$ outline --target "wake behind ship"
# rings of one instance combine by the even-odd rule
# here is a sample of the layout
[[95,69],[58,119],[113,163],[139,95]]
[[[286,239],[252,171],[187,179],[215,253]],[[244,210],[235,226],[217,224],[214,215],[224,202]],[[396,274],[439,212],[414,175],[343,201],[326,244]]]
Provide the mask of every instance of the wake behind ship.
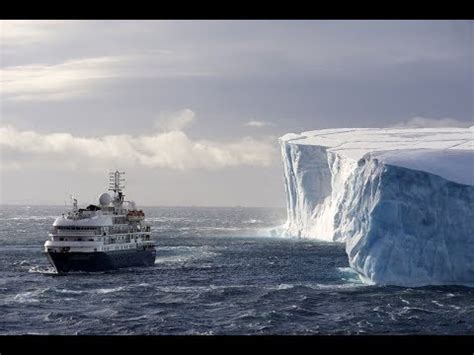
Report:
[[72,210],[55,219],[48,239],[44,245],[44,251],[50,263],[54,266],[58,273],[73,271],[104,271],[127,267],[154,265],[156,253],[155,244],[151,237],[151,226],[145,222],[145,215],[142,210],[137,210],[135,203],[131,201],[124,201],[122,172],[116,171],[110,174],[110,182],[109,191],[113,191],[113,197],[108,193],[103,193],[99,199],[99,205],[90,205],[84,209],[78,209],[76,198],[74,201]]

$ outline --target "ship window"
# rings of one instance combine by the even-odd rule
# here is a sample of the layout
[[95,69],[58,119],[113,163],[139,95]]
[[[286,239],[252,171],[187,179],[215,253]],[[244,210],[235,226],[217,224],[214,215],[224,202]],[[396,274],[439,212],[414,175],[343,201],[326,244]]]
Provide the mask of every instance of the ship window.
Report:
[[64,241],[64,238],[60,238],[60,241]]

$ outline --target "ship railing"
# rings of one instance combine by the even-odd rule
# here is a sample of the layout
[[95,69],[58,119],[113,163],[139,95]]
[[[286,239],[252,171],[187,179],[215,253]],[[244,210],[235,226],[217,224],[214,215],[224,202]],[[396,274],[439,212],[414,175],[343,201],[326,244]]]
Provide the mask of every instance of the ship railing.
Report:
[[96,236],[101,235],[101,231],[99,230],[76,230],[58,229],[54,229],[50,231],[50,233],[56,236]]
[[[118,239],[118,237],[114,237],[108,236],[108,238],[104,238],[103,240],[103,244],[105,245],[108,244],[114,244],[129,243],[135,240],[135,236],[126,237],[125,239]],[[146,239],[146,237],[140,237],[140,243],[153,243],[155,242],[151,239]]]
[[113,238],[109,239],[104,239],[103,244],[117,244],[126,243],[130,243],[131,239],[129,238],[127,238],[123,240],[115,239],[116,238]]
[[48,241],[45,243],[45,247],[68,247],[66,246],[75,247],[79,247],[83,248],[92,247],[97,247],[99,244],[97,242],[87,241]]

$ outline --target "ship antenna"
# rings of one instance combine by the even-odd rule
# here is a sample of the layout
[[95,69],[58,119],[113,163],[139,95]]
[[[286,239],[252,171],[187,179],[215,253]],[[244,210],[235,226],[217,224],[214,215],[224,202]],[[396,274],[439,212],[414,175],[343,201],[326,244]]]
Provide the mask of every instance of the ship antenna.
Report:
[[78,208],[77,200],[71,193],[70,197],[73,203],[73,211],[76,212],[77,212]]
[[120,208],[124,200],[124,195],[122,191],[125,187],[123,184],[125,180],[122,176],[126,173],[125,172],[121,172],[117,170],[114,172],[109,172],[109,191],[113,191],[114,193],[114,200]]

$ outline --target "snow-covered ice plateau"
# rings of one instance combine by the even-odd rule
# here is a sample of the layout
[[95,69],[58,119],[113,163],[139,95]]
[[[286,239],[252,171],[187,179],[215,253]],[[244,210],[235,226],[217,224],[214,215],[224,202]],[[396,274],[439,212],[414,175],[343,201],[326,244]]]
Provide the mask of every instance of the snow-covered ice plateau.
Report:
[[283,164],[288,216],[282,232],[291,236],[345,243],[350,265],[366,283],[413,286],[451,284],[473,286],[474,282],[474,127],[466,128],[386,128],[329,129],[287,134],[279,138]]

